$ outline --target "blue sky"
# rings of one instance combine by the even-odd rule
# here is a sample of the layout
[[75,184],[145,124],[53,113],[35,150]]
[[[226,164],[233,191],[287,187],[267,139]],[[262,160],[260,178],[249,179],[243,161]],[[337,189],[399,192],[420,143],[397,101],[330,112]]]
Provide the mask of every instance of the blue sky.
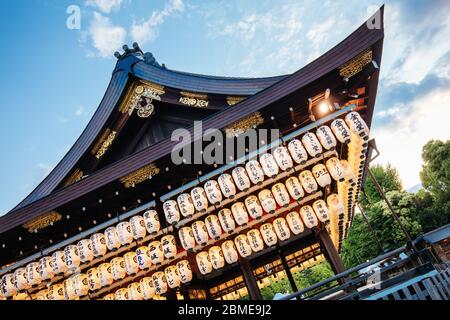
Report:
[[[169,68],[191,72],[233,76],[267,76],[293,72],[325,52],[340,41],[358,26],[385,1],[385,38],[381,77],[372,133],[382,153],[380,163],[390,162],[399,169],[405,188],[411,188],[420,182],[418,173],[421,167],[421,146],[431,138],[449,139],[450,131],[447,125],[450,112],[450,1],[439,0],[379,1],[325,1],[319,6],[317,1],[275,1],[111,0],[20,0],[0,2],[0,28],[2,47],[0,54],[0,97],[2,101],[0,123],[0,176],[0,215],[7,212],[30,192],[60,160],[79,136],[100,102],[109,81],[115,62],[113,52],[125,43],[131,45],[136,39],[145,51],[151,51],[160,63],[165,63]],[[76,4],[81,10],[81,30],[68,30],[66,8]]]

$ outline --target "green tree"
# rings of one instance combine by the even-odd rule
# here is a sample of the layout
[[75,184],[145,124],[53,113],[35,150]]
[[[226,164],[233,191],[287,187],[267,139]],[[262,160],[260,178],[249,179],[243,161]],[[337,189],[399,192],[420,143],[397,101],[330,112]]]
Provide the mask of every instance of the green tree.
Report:
[[[376,179],[385,192],[392,191],[402,191],[402,183],[397,170],[393,166],[389,164],[385,167],[381,165],[377,164],[370,167],[371,170]],[[361,204],[363,207],[367,207],[383,199],[382,198],[376,188],[372,178],[368,175],[365,182],[364,189],[364,193],[361,198]]]

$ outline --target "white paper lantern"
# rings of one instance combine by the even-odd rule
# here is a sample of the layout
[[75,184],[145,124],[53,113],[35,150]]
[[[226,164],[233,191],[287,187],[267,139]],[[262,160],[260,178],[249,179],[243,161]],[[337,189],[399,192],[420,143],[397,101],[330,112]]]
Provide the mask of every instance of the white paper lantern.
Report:
[[195,214],[195,209],[193,201],[190,194],[188,193],[181,193],[177,198],[177,200],[178,206],[183,217],[189,218],[190,217]]
[[270,190],[266,189],[262,189],[258,194],[258,198],[264,210],[265,211],[269,213],[274,213],[276,209],[277,206],[276,201],[273,195]]
[[331,178],[329,173],[325,166],[326,165],[324,165],[320,163],[315,165],[312,169],[312,173],[316,181],[320,187],[325,187],[330,184],[331,184]]
[[254,159],[255,160],[251,160],[246,163],[245,168],[249,177],[249,178],[253,184],[257,184],[260,185],[264,180],[264,173],[259,162],[258,161]]
[[130,284],[127,287],[128,292],[129,300],[144,300],[143,294],[139,283],[135,282]]
[[326,166],[333,179],[337,181],[342,182],[345,180],[345,172],[338,158],[336,157],[331,157],[333,158],[329,158],[326,162]]
[[53,261],[52,257],[48,256],[46,257],[44,257],[39,260],[39,270],[42,280],[48,280],[52,278],[55,274],[53,270]]
[[353,170],[347,160],[340,160],[341,166],[343,167],[345,175],[345,180],[349,182],[352,186],[353,185],[355,184],[357,180]]
[[350,143],[350,131],[346,124],[344,120],[340,119],[335,119],[331,124],[331,129],[333,132],[335,136],[341,143],[345,143],[346,144]]
[[318,225],[318,221],[316,216],[311,206],[307,205],[300,208],[300,214],[304,223],[305,226],[310,229],[317,226]]
[[92,249],[92,245],[90,239],[82,239],[77,243],[78,251],[79,256],[82,263],[86,263],[91,261],[94,259],[94,255]]
[[302,142],[305,147],[305,148],[310,156],[318,158],[321,157],[323,150],[321,145],[319,141],[314,133],[309,132],[302,136]]
[[127,274],[125,266],[125,261],[123,257],[115,257],[110,261],[112,274],[113,277],[115,281],[123,279],[126,275]]
[[95,266],[94,268],[90,268],[86,273],[88,280],[89,290],[94,292],[100,289],[101,287],[101,286],[98,274],[98,270]]
[[216,240],[220,237],[222,233],[222,228],[221,230],[219,218],[215,215],[210,215],[206,217],[205,222],[206,227],[209,237]]
[[352,132],[365,140],[367,140],[369,136],[369,129],[367,125],[360,115],[356,112],[349,112],[345,117],[345,121],[349,128],[351,132]]
[[278,205],[283,207],[287,207],[290,203],[290,199],[289,194],[284,184],[282,183],[277,183],[272,186],[271,190],[274,197]]
[[265,153],[260,156],[259,160],[262,168],[264,172],[267,177],[271,178],[277,175],[279,171],[279,168],[273,155],[269,153]]
[[114,226],[110,226],[112,227],[107,228],[104,232],[106,243],[108,250],[112,251],[116,251],[121,245],[116,229]]
[[231,175],[227,173],[223,173],[225,174],[221,174],[218,178],[218,182],[223,195],[227,198],[231,198],[231,199],[235,196],[236,192],[236,187],[234,183]]
[[286,220],[290,230],[291,230],[294,235],[297,235],[303,232],[304,230],[304,226],[302,221],[298,212],[294,211],[292,211],[286,215]]
[[191,196],[194,206],[196,210],[201,212],[205,212],[208,207],[208,202],[205,190],[201,187],[196,187],[191,190]]
[[249,256],[252,254],[252,250],[248,239],[246,235],[244,234],[239,234],[234,240],[236,247],[240,255],[240,256],[244,258]]
[[12,273],[8,273],[1,278],[1,290],[3,295],[8,298],[16,294],[17,292],[17,290],[14,284],[14,274]]
[[181,283],[181,281],[178,272],[177,267],[173,265],[171,265],[164,269],[167,285],[168,283],[169,288],[173,289],[179,287]]
[[193,232],[195,240],[199,245],[204,245],[207,243],[208,239],[208,234],[205,223],[203,221],[199,220],[190,225]]
[[176,240],[174,236],[170,234],[166,235],[161,238],[161,243],[163,250],[163,251],[165,258],[172,258],[176,256],[177,252]]
[[304,191],[300,182],[298,178],[296,177],[289,177],[285,182],[286,187],[290,195],[294,200],[298,200],[302,198],[304,195]]
[[81,274],[76,274],[74,277],[74,281],[75,291],[78,297],[82,297],[88,294],[89,290],[89,280],[87,274],[83,273],[79,273]]
[[189,227],[183,227],[179,229],[178,233],[181,244],[184,249],[187,250],[193,249],[196,245],[194,235],[192,229]]
[[292,159],[289,154],[289,152],[287,148],[283,146],[278,146],[280,147],[275,148],[273,152],[273,155],[279,168],[284,171],[285,171],[292,168],[294,164]]
[[103,287],[108,286],[112,284],[114,280],[112,273],[111,263],[103,263],[98,266],[97,270],[100,283],[101,286]]
[[136,251],[136,255],[139,268],[139,269],[144,270],[146,270],[151,267],[152,263],[151,261],[150,254],[148,247],[144,245],[145,246],[140,246]]
[[308,193],[312,193],[318,190],[318,186],[317,183],[312,174],[311,171],[307,170],[305,170],[301,172],[298,177],[304,190]]
[[48,289],[43,289],[36,293],[35,297],[34,295],[34,300],[49,300],[48,295]]
[[192,272],[191,267],[188,260],[182,260],[178,262],[177,262],[176,266],[177,268],[178,274],[180,278],[180,281],[185,284],[190,282],[191,281],[192,281],[193,276]]
[[212,204],[217,204],[221,202],[223,197],[219,186],[218,182],[214,180],[209,180],[203,185],[208,201]]
[[151,262],[156,265],[157,265],[163,262],[164,258],[164,254],[161,242],[156,240],[157,241],[153,241],[148,245],[150,256]]
[[250,188],[251,184],[245,168],[240,166],[238,166],[232,170],[232,176],[235,183],[235,184],[240,191],[246,191]]
[[49,300],[64,300],[65,297],[64,292],[64,288],[63,284],[54,284],[50,286],[48,290],[48,294]]
[[153,283],[155,288],[155,293],[160,295],[166,293],[168,289],[167,281],[166,280],[165,273],[162,271],[157,271],[159,272],[155,272],[152,276]]
[[70,272],[73,272],[79,267],[80,263],[80,258],[78,253],[78,249],[77,245],[69,245],[64,248],[65,262],[67,267]]
[[253,252],[258,252],[264,249],[264,242],[261,235],[260,231],[257,229],[250,229],[246,234],[248,240],[251,248]]
[[103,233],[95,233],[97,234],[93,234],[90,238],[92,246],[92,250],[95,257],[99,257],[105,255],[107,251],[106,242],[106,241],[105,237]]
[[235,227],[235,222],[232,213],[230,209],[225,208],[219,211],[218,214],[219,219],[222,229],[226,232],[230,233],[234,231]]
[[128,252],[122,257],[124,258],[125,266],[126,273],[129,275],[135,275],[139,270],[139,266],[136,253],[134,252]]
[[293,139],[289,142],[288,147],[288,149],[291,155],[293,160],[298,164],[304,165],[306,162],[308,158],[308,154],[303,145],[301,141],[297,139]]
[[270,223],[265,223],[260,226],[260,231],[263,239],[266,245],[270,247],[271,246],[273,246],[277,244],[277,236],[274,229],[273,225]]
[[317,217],[321,222],[325,222],[329,220],[330,216],[330,214],[327,206],[324,200],[320,199],[314,202],[312,206],[315,213]]
[[131,232],[131,227],[128,221],[124,221],[118,224],[117,223],[116,229],[119,239],[119,240],[122,245],[126,245],[131,243],[133,240],[133,236]]
[[327,198],[327,203],[331,214],[332,213],[339,213],[337,214],[343,213],[344,209],[344,206],[339,197],[337,194],[330,194]]
[[147,210],[143,215],[146,228],[148,233],[152,235],[156,234],[160,229],[160,222],[158,214],[156,210]]
[[208,252],[204,251],[202,251],[196,255],[196,260],[198,268],[201,274],[205,275],[211,273],[213,269],[213,268]]
[[31,286],[28,282],[26,268],[24,267],[20,268],[19,268],[14,271],[14,284],[17,291],[17,292],[21,292],[25,290],[27,290],[31,288]]
[[273,222],[273,224],[275,231],[275,232],[279,240],[284,241],[290,238],[290,233],[288,225],[285,218],[281,217],[278,217],[280,218],[276,218]]
[[209,248],[208,252],[213,268],[217,270],[218,269],[223,268],[225,264],[225,261],[222,250],[219,246],[213,246]]
[[240,202],[235,202],[231,207],[231,209],[234,219],[239,226],[243,225],[248,223],[249,219],[248,214],[245,207],[244,203]]
[[146,300],[152,299],[153,298],[155,293],[155,289],[153,283],[153,281],[151,277],[143,277],[139,282],[142,292],[143,298]]
[[324,125],[320,127],[316,130],[316,135],[320,142],[323,147],[327,150],[334,150],[337,144],[336,138],[334,136],[331,130],[328,126]]
[[60,275],[64,274],[67,270],[67,266],[65,262],[65,260],[64,251],[60,250],[53,252],[52,257],[52,264],[55,275]]
[[102,300],[115,300],[115,294],[111,293],[106,295],[105,295]]
[[257,196],[253,195],[247,197],[244,201],[248,214],[254,219],[258,219],[262,216],[264,212],[262,207],[259,201]]
[[126,288],[122,288],[115,291],[115,300],[130,300],[129,297],[128,289]]
[[228,241],[224,241],[221,245],[222,250],[225,259],[228,264],[232,264],[238,261],[238,253],[235,246],[234,242],[230,240],[226,240]]
[[134,239],[139,241],[143,239],[145,236],[147,232],[145,225],[145,222],[143,217],[139,215],[133,216],[130,220],[131,231]]
[[166,220],[168,223],[173,225],[177,223],[180,219],[180,212],[178,208],[177,202],[174,200],[168,200],[163,203],[163,209],[165,216]]
[[27,279],[29,285],[33,287],[35,287],[41,283],[42,282],[42,278],[40,273],[39,270],[39,262],[31,262],[33,263],[29,263],[26,267]]

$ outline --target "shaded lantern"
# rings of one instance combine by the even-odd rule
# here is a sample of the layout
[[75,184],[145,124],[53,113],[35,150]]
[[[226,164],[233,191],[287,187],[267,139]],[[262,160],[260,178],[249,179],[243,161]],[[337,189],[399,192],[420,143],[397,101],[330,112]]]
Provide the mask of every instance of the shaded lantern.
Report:
[[294,164],[292,159],[289,154],[289,152],[287,148],[283,146],[278,146],[280,147],[275,148],[273,152],[273,155],[279,168],[284,171],[285,171],[292,168]]
[[288,149],[293,160],[298,164],[304,165],[306,162],[308,158],[308,154],[301,141],[297,139],[292,139],[288,144]]
[[102,300],[115,300],[115,294],[111,293],[106,295],[105,295]]
[[48,300],[48,289],[43,289],[36,293],[35,297],[34,295],[34,300]]
[[52,278],[55,274],[53,270],[53,261],[52,257],[48,256],[44,257],[39,260],[39,270],[42,280],[48,280]]
[[26,267],[26,270],[28,283],[31,287],[35,287],[41,283],[42,282],[42,278],[40,273],[39,270],[39,262],[31,262],[33,263],[29,263]]
[[157,241],[153,241],[148,245],[150,256],[151,262],[156,265],[159,265],[164,259],[164,254],[161,242],[156,240]]
[[181,283],[177,268],[175,265],[173,265],[166,267],[164,270],[165,275],[167,284],[168,284],[169,288],[173,289],[179,287]]
[[159,271],[152,274],[152,279],[155,290],[155,293],[160,295],[166,293],[168,289],[167,281],[166,280],[165,274],[163,271]]
[[64,300],[65,296],[64,295],[64,288],[63,284],[61,284],[57,283],[59,284],[54,284],[49,287],[48,290],[48,296],[49,300]]
[[124,221],[118,224],[117,223],[116,229],[119,239],[119,240],[122,245],[126,245],[131,243],[133,240],[133,236],[131,232],[131,227],[128,221]]
[[103,233],[95,233],[97,234],[93,234],[90,238],[92,246],[92,250],[95,257],[99,257],[105,255],[107,251],[106,242],[106,241],[105,237]]
[[345,180],[349,182],[352,186],[353,185],[355,184],[357,180],[353,170],[349,164],[347,160],[340,160],[341,166],[343,167],[345,175]]
[[129,275],[135,275],[139,270],[139,265],[137,259],[136,253],[134,252],[128,252],[122,257],[124,258],[125,266],[126,273]]
[[238,166],[232,170],[232,176],[235,183],[235,184],[240,191],[246,191],[250,188],[251,184],[245,168],[240,166]]
[[155,289],[153,283],[153,281],[151,277],[143,277],[139,282],[142,292],[143,298],[146,300],[152,299],[155,293]]
[[124,278],[126,276],[125,261],[123,257],[115,257],[110,261],[112,274],[114,280],[120,280]]
[[310,229],[318,225],[318,221],[316,216],[311,206],[307,205],[300,208],[300,214],[304,223],[306,227]]
[[316,181],[320,187],[325,187],[330,184],[331,184],[331,178],[326,168],[323,164],[320,163],[315,165],[312,169],[312,173]]
[[89,282],[87,274],[83,273],[79,273],[81,274],[76,274],[74,277],[74,281],[75,291],[78,297],[82,297],[88,294],[89,290]]
[[167,223],[174,225],[175,224],[180,220],[180,214],[177,203],[175,200],[168,200],[163,203],[163,209]]
[[258,161],[254,159],[255,160],[251,160],[246,163],[245,168],[250,180],[254,184],[260,185],[264,180],[264,173],[259,162]]
[[324,222],[328,221],[330,217],[330,214],[327,206],[325,201],[321,199],[317,200],[312,204],[312,206],[314,211],[319,221]]
[[218,269],[223,268],[225,264],[225,261],[224,256],[222,250],[219,246],[213,246],[209,248],[208,252],[213,268],[217,270]]
[[271,153],[264,153],[266,154],[262,154],[259,158],[260,163],[264,173],[267,177],[271,178],[277,175],[279,171],[279,168],[274,157]]
[[240,202],[235,202],[231,207],[231,209],[234,219],[239,226],[243,225],[248,223],[249,220],[247,211],[246,210],[244,203]]
[[219,218],[215,215],[210,215],[206,217],[205,222],[206,227],[209,237],[216,240],[220,237],[222,233],[222,228],[221,230]]
[[294,235],[297,235],[303,232],[304,230],[304,226],[302,221],[298,212],[294,211],[290,212],[286,215],[286,221],[290,229]]
[[193,232],[191,228],[186,226],[179,229],[178,233],[180,241],[182,246],[185,250],[189,250],[194,248],[196,244],[195,245],[195,240]]
[[139,269],[143,270],[147,270],[152,264],[148,247],[144,245],[145,246],[140,246],[136,251],[136,255],[139,268]]
[[277,183],[272,186],[271,190],[274,197],[278,205],[283,207],[287,207],[290,203],[290,199],[289,194],[284,184],[282,183]]
[[249,256],[252,254],[252,250],[248,239],[246,235],[245,234],[241,234],[236,237],[235,237],[234,241],[238,252],[239,252],[240,256],[244,258]]
[[98,274],[98,270],[95,266],[94,268],[90,268],[86,273],[88,281],[89,290],[92,291],[96,291],[100,289],[101,287],[101,286]]
[[264,214],[263,209],[259,201],[257,196],[253,195],[247,197],[244,201],[247,210],[249,215],[254,219],[258,219]]
[[277,236],[274,229],[273,225],[270,223],[265,223],[260,226],[260,231],[263,239],[266,245],[270,247],[271,246],[273,246],[277,244]]
[[270,190],[266,189],[262,189],[258,194],[258,198],[264,210],[265,211],[269,213],[274,213],[276,209],[277,205],[276,206],[276,201]]
[[264,249],[264,242],[261,235],[260,231],[257,229],[250,229],[246,234],[248,240],[251,248],[253,252],[258,252]]
[[78,297],[77,293],[76,295],[75,285],[75,281],[74,277],[69,277],[63,282],[64,292],[64,299],[67,300],[76,300]]
[[90,239],[82,239],[77,243],[78,251],[79,256],[82,263],[86,263],[91,261],[94,259],[94,255],[92,249],[92,245]]
[[331,129],[335,136],[341,143],[345,143],[346,144],[350,143],[350,131],[346,124],[344,120],[340,119],[335,119],[331,124]]
[[314,133],[309,132],[302,136],[302,142],[309,155],[312,157],[316,157],[317,158],[321,157],[323,150],[321,145],[319,141]]
[[208,239],[208,234],[205,223],[203,221],[199,220],[194,222],[191,226],[191,228],[193,232],[195,240],[199,245],[203,245],[207,243]]
[[218,216],[222,229],[226,232],[231,233],[234,231],[235,227],[235,223],[231,210],[227,208],[223,209],[222,209],[218,212]]
[[275,231],[275,232],[279,240],[284,241],[290,238],[290,233],[288,225],[285,218],[281,217],[278,217],[280,218],[276,218],[273,222],[273,224]]
[[127,286],[129,300],[144,300],[142,290],[139,283],[135,282],[132,283]]
[[191,267],[188,260],[182,260],[178,262],[177,261],[176,265],[179,277],[180,277],[180,281],[185,284],[190,282],[191,280],[192,282],[193,275]]
[[176,256],[177,252],[176,240],[174,236],[170,234],[166,235],[161,238],[161,243],[163,250],[163,251],[165,258],[172,258]]
[[114,294],[115,296],[115,300],[130,300],[129,297],[128,289],[126,288],[122,288],[117,290],[116,290]]
[[226,173],[219,175],[218,180],[219,185],[223,195],[227,198],[231,198],[232,199],[236,193],[236,187],[234,183],[231,175],[227,173]]
[[65,258],[64,251],[60,250],[53,252],[52,257],[52,264],[55,275],[63,275],[67,270],[67,266],[65,262]]
[[201,212],[205,212],[208,207],[208,201],[205,190],[201,187],[196,187],[191,190],[191,196],[194,206],[196,210]]
[[349,112],[345,117],[345,121],[349,128],[351,132],[352,132],[365,140],[367,140],[369,136],[369,129],[367,125],[358,112]]
[[230,240],[226,240],[228,241],[224,241],[221,245],[222,251],[224,255],[225,260],[228,264],[232,264],[238,261],[238,253],[235,246],[234,242]]
[[159,217],[157,211],[152,209],[153,210],[147,210],[143,215],[144,220],[147,231],[149,234],[154,235],[160,230],[160,222]]
[[32,300],[29,294],[25,292],[21,292],[23,293],[19,293],[13,296],[13,300]]
[[14,285],[17,291],[17,292],[21,292],[25,290],[27,290],[31,288],[31,286],[28,282],[26,269],[27,268],[23,267],[15,270],[13,276],[14,274]]
[[131,231],[134,239],[139,241],[143,239],[145,236],[147,232],[145,225],[145,222],[143,217],[139,215],[136,215],[129,220],[131,228]]
[[338,195],[336,194],[330,194],[327,198],[327,203],[331,214],[337,213],[338,215],[344,212],[344,207]]
[[331,157],[333,158],[329,158],[326,162],[326,166],[332,178],[337,181],[342,182],[345,180],[345,172],[338,158],[336,157]]
[[16,294],[18,292],[17,291],[14,280],[14,274],[12,273],[8,273],[1,278],[1,291],[4,296],[8,298]]
[[99,280],[102,287],[108,286],[112,284],[114,280],[112,273],[111,263],[104,263],[100,264],[97,269],[98,273]]
[[324,149],[329,150],[334,150],[337,144],[336,138],[334,136],[331,130],[328,126],[324,125],[320,127],[316,130],[316,135]]
[[286,187],[290,195],[294,200],[298,200],[302,198],[304,195],[304,191],[300,182],[298,178],[293,176],[293,177],[288,178],[285,182]]
[[318,190],[318,186],[317,183],[312,174],[310,170],[305,170],[300,173],[298,177],[304,190],[308,193],[312,193]]
[[177,198],[177,200],[178,206],[183,217],[189,218],[190,217],[195,213],[195,208],[190,194],[188,193],[181,193]]
[[198,268],[201,274],[204,275],[208,274],[212,272],[213,268],[208,252],[204,251],[202,251],[196,255],[196,260]]
[[65,262],[67,267],[70,272],[73,272],[79,267],[80,263],[80,258],[78,253],[78,249],[77,245],[69,245],[64,248]]
[[214,180],[209,180],[203,185],[208,201],[212,204],[217,204],[221,202],[223,197],[218,182]]
[[116,229],[114,226],[110,226],[112,227],[108,227],[104,232],[106,243],[108,250],[112,251],[116,251],[121,245]]

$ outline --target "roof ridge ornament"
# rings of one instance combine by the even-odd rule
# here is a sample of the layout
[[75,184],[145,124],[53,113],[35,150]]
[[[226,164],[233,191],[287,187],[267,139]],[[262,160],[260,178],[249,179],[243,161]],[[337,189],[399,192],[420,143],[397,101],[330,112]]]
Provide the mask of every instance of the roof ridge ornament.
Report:
[[141,57],[146,64],[166,69],[166,68],[165,64],[160,65],[157,61],[153,54],[150,52],[146,52],[144,53],[139,46],[138,42],[134,42],[132,46],[134,47],[131,50],[126,44],[122,46],[122,48],[124,50],[124,54],[120,54],[117,50],[114,54],[115,57],[119,60],[120,60],[130,55]]

